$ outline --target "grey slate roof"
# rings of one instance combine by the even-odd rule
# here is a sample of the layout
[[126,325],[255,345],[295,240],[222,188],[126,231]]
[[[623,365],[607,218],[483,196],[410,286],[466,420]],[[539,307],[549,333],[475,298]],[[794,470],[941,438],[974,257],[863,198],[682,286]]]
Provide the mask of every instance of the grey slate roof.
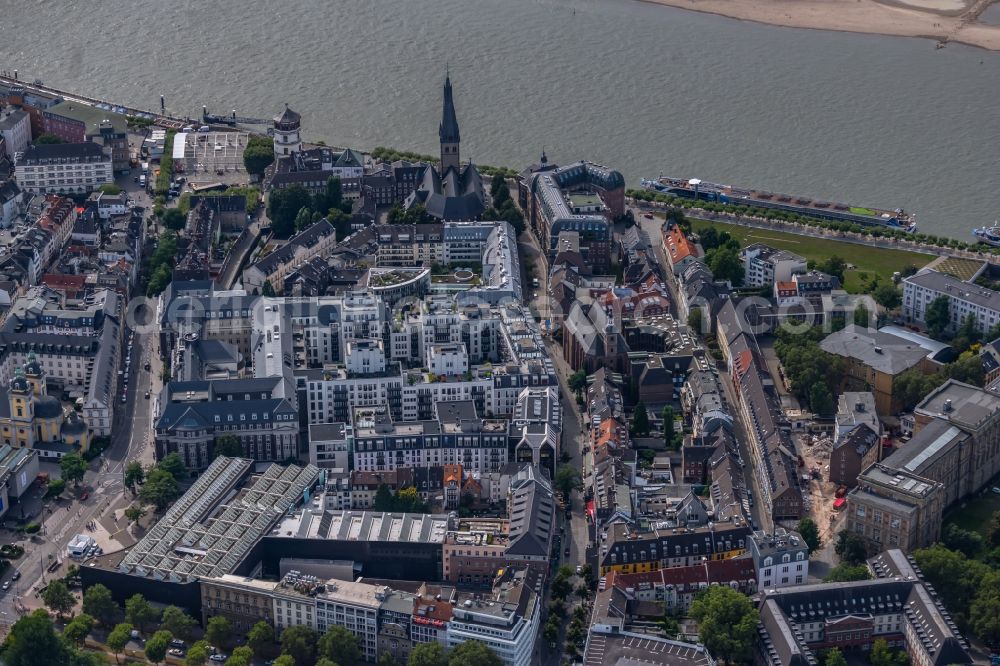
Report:
[[551,485],[538,468],[527,466],[519,471],[511,481],[510,490],[510,539],[506,555],[544,557],[548,555],[555,523],[555,504]]
[[439,138],[442,143],[452,143],[460,141],[460,134],[456,111],[454,106],[452,86],[450,80],[450,76],[446,76],[443,92],[443,103],[442,118],[439,128]]
[[891,375],[896,375],[916,365],[928,355],[927,349],[889,333],[850,325],[839,331],[832,333],[820,342],[820,346],[824,351],[843,357],[852,358],[877,371]]

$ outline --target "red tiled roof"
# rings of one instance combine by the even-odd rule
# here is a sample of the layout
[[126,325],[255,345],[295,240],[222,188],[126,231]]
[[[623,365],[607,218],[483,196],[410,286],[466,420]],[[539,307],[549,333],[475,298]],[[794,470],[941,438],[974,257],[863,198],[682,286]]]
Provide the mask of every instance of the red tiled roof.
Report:
[[697,247],[689,240],[679,226],[674,225],[665,239],[671,264],[675,264],[690,256],[698,257]]

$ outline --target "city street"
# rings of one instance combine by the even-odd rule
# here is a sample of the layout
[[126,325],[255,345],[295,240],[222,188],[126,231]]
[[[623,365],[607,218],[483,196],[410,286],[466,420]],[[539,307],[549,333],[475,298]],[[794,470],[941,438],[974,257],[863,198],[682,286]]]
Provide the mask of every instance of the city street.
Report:
[[[724,366],[719,368],[719,379],[723,387],[728,408],[734,419],[735,435],[744,464],[744,479],[747,488],[751,489],[756,499],[764,497],[759,487],[757,475],[753,473],[753,458],[749,449],[747,433],[731,376]],[[635,218],[649,237],[659,262],[664,269],[666,286],[670,292],[671,311],[676,317],[677,313],[676,305],[679,301],[677,290],[678,286],[664,254],[662,240],[663,217],[646,218],[642,209],[632,208]],[[751,512],[757,527],[768,530],[773,527],[768,513],[760,502],[754,502],[751,508]]]
[[[1,543],[18,543],[25,548],[26,554],[12,563],[12,567],[2,578],[8,581],[16,570],[21,576],[5,591],[0,591],[0,625],[13,623],[21,612],[42,606],[37,591],[54,577],[61,577],[72,560],[66,559],[65,548],[69,540],[78,533],[88,534],[98,540],[107,552],[123,545],[116,537],[130,544],[135,540],[126,532],[126,520],[117,521],[125,507],[133,503],[133,497],[124,495],[123,480],[124,470],[129,461],[140,460],[147,467],[153,459],[150,423],[152,406],[161,384],[158,337],[153,326],[153,332],[137,332],[129,345],[127,329],[123,334],[122,370],[127,355],[131,353],[130,374],[125,403],[121,401],[124,377],[119,375],[114,395],[114,417],[110,446],[91,463],[80,487],[90,496],[81,502],[69,488],[59,500],[46,500],[37,519],[43,526],[39,533],[30,537],[9,529],[0,536]],[[118,183],[148,215],[153,202],[128,174],[119,178]],[[54,478],[59,478],[58,462],[43,462],[40,467]],[[155,304],[145,306],[145,317],[153,317]],[[50,572],[47,567],[60,560],[59,567]],[[29,492],[37,494],[36,501],[43,494],[33,487]],[[133,323],[126,314],[122,326]],[[88,532],[87,525],[93,522],[97,528]],[[143,369],[146,363],[150,363],[150,371]]]

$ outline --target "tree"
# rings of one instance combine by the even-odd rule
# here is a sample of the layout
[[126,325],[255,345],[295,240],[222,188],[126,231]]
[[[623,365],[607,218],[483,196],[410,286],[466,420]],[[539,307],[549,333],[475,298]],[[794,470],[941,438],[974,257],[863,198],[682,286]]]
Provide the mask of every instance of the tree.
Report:
[[241,457],[245,454],[239,438],[233,435],[223,435],[215,438],[214,456]]
[[932,584],[947,608],[959,619],[958,624],[962,624],[982,581],[989,571],[989,567],[981,562],[969,560],[960,552],[950,550],[938,543],[928,548],[915,550],[912,554],[924,577]]
[[87,462],[78,454],[73,451],[64,455],[60,460],[61,477],[68,482],[72,482],[74,486],[78,486],[80,481],[82,481],[88,468]]
[[128,623],[122,623],[117,625],[108,635],[105,643],[115,656],[117,664],[118,662],[118,655],[123,652],[131,637],[132,625]]
[[299,185],[293,185],[286,188],[272,189],[268,197],[267,217],[272,221],[271,229],[275,236],[282,239],[290,237],[295,232],[295,221],[301,209],[310,207],[312,203],[312,197],[306,189]]
[[124,515],[131,523],[137,523],[147,512],[145,508],[139,504],[132,505],[125,509]]
[[34,666],[63,664],[67,656],[67,650],[54,629],[53,624],[45,610],[39,609],[21,618],[11,627],[10,634],[4,644],[3,661],[6,666]]
[[828,385],[826,383],[818,382],[813,384],[809,392],[809,401],[810,407],[815,414],[822,416],[826,416],[834,413],[834,402],[833,397]]
[[83,645],[86,638],[92,630],[94,626],[94,619],[85,613],[81,613],[70,621],[63,630],[63,636],[70,642],[78,647]]
[[53,133],[41,133],[34,141],[35,145],[56,144],[60,144],[65,143],[65,141]]
[[853,314],[853,322],[856,327],[869,328],[872,322],[871,313],[865,305],[861,303],[858,303]]
[[[398,203],[388,212],[387,221],[390,224],[422,224],[435,222],[435,219],[429,214],[424,206],[419,204],[414,205],[407,209],[403,209]],[[491,219],[484,211],[483,219]]]
[[847,661],[839,649],[833,648],[827,652],[824,662],[824,666],[847,666]]
[[882,282],[878,284],[872,292],[873,299],[880,305],[888,310],[896,309],[901,303],[901,295],[899,290],[894,284]]
[[867,547],[864,539],[860,536],[847,530],[844,530],[839,533],[835,547],[835,553],[840,557],[841,561],[856,565],[863,563],[867,557]]
[[631,427],[631,431],[634,435],[641,436],[648,436],[650,428],[648,413],[646,406],[643,402],[639,402],[634,409]]
[[332,209],[336,209],[341,212],[347,212],[340,209],[344,205],[341,181],[339,177],[335,176],[329,176],[326,181],[325,187],[323,191],[314,195],[312,203],[312,209],[316,211],[329,211]]
[[45,606],[56,612],[60,619],[64,613],[71,610],[75,605],[75,598],[69,590],[65,582],[61,580],[55,580],[48,585],[42,594],[42,600]]
[[756,632],[757,614],[749,598],[727,586],[712,586],[698,597],[691,605],[690,616],[699,622],[699,636],[711,654],[731,663],[741,663],[750,661],[753,639]]
[[273,662],[272,666],[296,666],[296,661],[291,655],[284,654],[277,657]]
[[[984,386],[985,374],[983,368],[982,361],[979,355],[971,350],[968,350],[961,353],[957,359],[946,367],[948,377],[967,383],[979,386]],[[940,382],[943,383],[943,377]]]
[[717,247],[721,244],[718,231],[713,227],[707,227],[702,229],[698,233],[698,240],[704,251],[708,251]]
[[170,631],[173,636],[185,640],[190,640],[193,635],[193,631],[198,623],[195,619],[186,613],[179,607],[172,605],[166,607],[162,613],[160,621],[161,628]]
[[263,175],[268,166],[272,164],[275,158],[273,142],[271,139],[265,136],[251,135],[248,140],[243,156],[244,166],[248,173],[254,175],[259,176]]
[[114,183],[106,183],[97,188],[100,193],[111,195],[116,195],[122,193],[122,188]]
[[996,511],[992,514],[988,530],[988,540],[991,546],[996,547],[1000,546],[1000,511]]
[[844,275],[847,265],[844,259],[836,255],[832,255],[825,260],[817,264],[818,270],[833,276],[837,277],[842,285],[844,282]]
[[312,666],[316,658],[317,634],[315,630],[303,625],[297,625],[286,628],[281,634],[280,640],[282,653],[293,658],[296,666]]
[[204,666],[209,658],[207,641],[201,640],[191,645],[185,656],[185,666]]
[[83,612],[93,617],[101,626],[110,627],[118,617],[120,610],[113,598],[109,589],[101,584],[96,584],[87,588],[84,593],[82,606]]
[[[225,661],[226,666],[251,666],[253,659],[253,652],[249,647],[243,646],[235,647],[226,662]],[[319,666],[319,662],[317,662],[317,666]]]
[[261,295],[267,297],[273,297],[276,295],[274,289],[269,280],[265,280],[261,288]]
[[177,231],[184,229],[186,222],[186,216],[177,208],[170,208],[165,210],[161,216],[161,220],[165,228]]
[[131,461],[126,467],[124,473],[124,484],[134,493],[136,487],[144,482],[145,476],[145,472],[141,464],[137,461]]
[[818,527],[812,519],[808,518],[804,518],[799,521],[796,530],[806,543],[810,555],[821,547],[821,541]]
[[261,656],[267,653],[272,647],[275,641],[275,635],[273,627],[268,623],[264,621],[258,621],[250,630],[247,634],[247,644],[253,651],[256,656]]
[[231,625],[229,621],[225,616],[217,615],[208,619],[205,632],[205,639],[212,645],[223,647],[231,645],[233,634]]
[[428,508],[425,502],[421,498],[417,489],[413,486],[405,486],[399,490],[393,500],[394,508],[393,510],[398,512],[421,513],[426,512]]
[[447,666],[447,661],[446,657],[442,644],[435,642],[417,644],[410,653],[407,662],[407,666]]
[[333,625],[319,638],[317,654],[326,657],[340,666],[354,666],[361,660],[362,656],[357,637],[343,626]]
[[503,666],[504,661],[483,643],[477,640],[467,640],[451,650],[448,656],[448,666],[466,666],[473,663],[477,666]]
[[981,588],[975,598],[969,610],[969,620],[972,630],[978,638],[989,645],[995,646],[1000,643],[1000,572],[995,571],[984,577]]
[[164,660],[172,637],[169,631],[164,630],[160,630],[147,640],[144,651],[145,656],[151,661],[158,664]]
[[953,523],[947,523],[942,531],[941,537],[941,541],[947,548],[961,552],[968,558],[974,558],[982,549],[984,544],[982,536],[976,532],[963,529],[958,527]]
[[673,410],[671,406],[667,405],[663,409],[661,416],[663,424],[664,437],[665,443],[668,448],[672,447],[674,436],[674,425],[675,419]]
[[826,582],[846,582],[862,580],[867,580],[871,578],[868,568],[865,564],[853,565],[846,562],[842,562],[831,569],[827,576],[822,579]]
[[156,621],[159,617],[159,613],[141,594],[137,593],[127,599],[125,603],[125,614],[127,621],[131,623],[141,631],[145,631],[147,626]]
[[582,487],[582,483],[579,471],[567,465],[562,465],[557,470],[554,479],[554,484],[556,488],[568,502],[571,495],[572,491]]
[[701,308],[691,308],[688,313],[687,322],[688,327],[694,331],[700,333],[704,333],[703,324],[703,313]]
[[729,281],[734,286],[742,286],[745,273],[738,251],[728,247],[721,247],[710,252],[706,257],[708,265],[715,279]]
[[869,654],[869,661],[872,666],[906,666],[909,662],[905,653],[891,650],[886,640],[881,638],[876,640],[873,644]]
[[153,505],[159,511],[165,509],[180,493],[177,482],[171,474],[159,468],[154,468],[149,474],[139,493],[140,500]]
[[373,507],[375,511],[392,511],[394,504],[394,497],[388,485],[384,483],[380,483],[376,491],[373,503]]
[[567,384],[570,390],[578,394],[587,388],[587,374],[584,369],[580,369],[569,376],[567,380]]
[[940,338],[949,325],[950,321],[950,301],[949,297],[943,295],[936,298],[929,303],[925,309],[924,320],[930,334],[933,338]]
[[65,490],[66,482],[62,479],[52,479],[49,483],[45,495],[46,498],[51,498],[58,497]]
[[179,482],[187,479],[189,475],[185,465],[178,453],[174,452],[167,455],[157,463],[156,468],[169,473],[175,480]]
[[[502,172],[497,172],[491,177],[490,191],[491,197],[496,200],[500,191],[500,186],[506,186],[506,180]],[[508,197],[509,195],[509,189],[508,191]]]
[[312,212],[310,208],[306,207],[302,207],[295,216],[294,221],[294,227],[296,232],[300,232],[312,224]]

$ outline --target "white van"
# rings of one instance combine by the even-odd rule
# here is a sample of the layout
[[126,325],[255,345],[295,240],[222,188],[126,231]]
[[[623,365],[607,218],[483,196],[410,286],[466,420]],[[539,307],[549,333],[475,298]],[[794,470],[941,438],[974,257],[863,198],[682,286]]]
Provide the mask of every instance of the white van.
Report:
[[146,182],[147,180],[146,175],[141,175],[139,181],[140,186],[144,187],[146,186]]

